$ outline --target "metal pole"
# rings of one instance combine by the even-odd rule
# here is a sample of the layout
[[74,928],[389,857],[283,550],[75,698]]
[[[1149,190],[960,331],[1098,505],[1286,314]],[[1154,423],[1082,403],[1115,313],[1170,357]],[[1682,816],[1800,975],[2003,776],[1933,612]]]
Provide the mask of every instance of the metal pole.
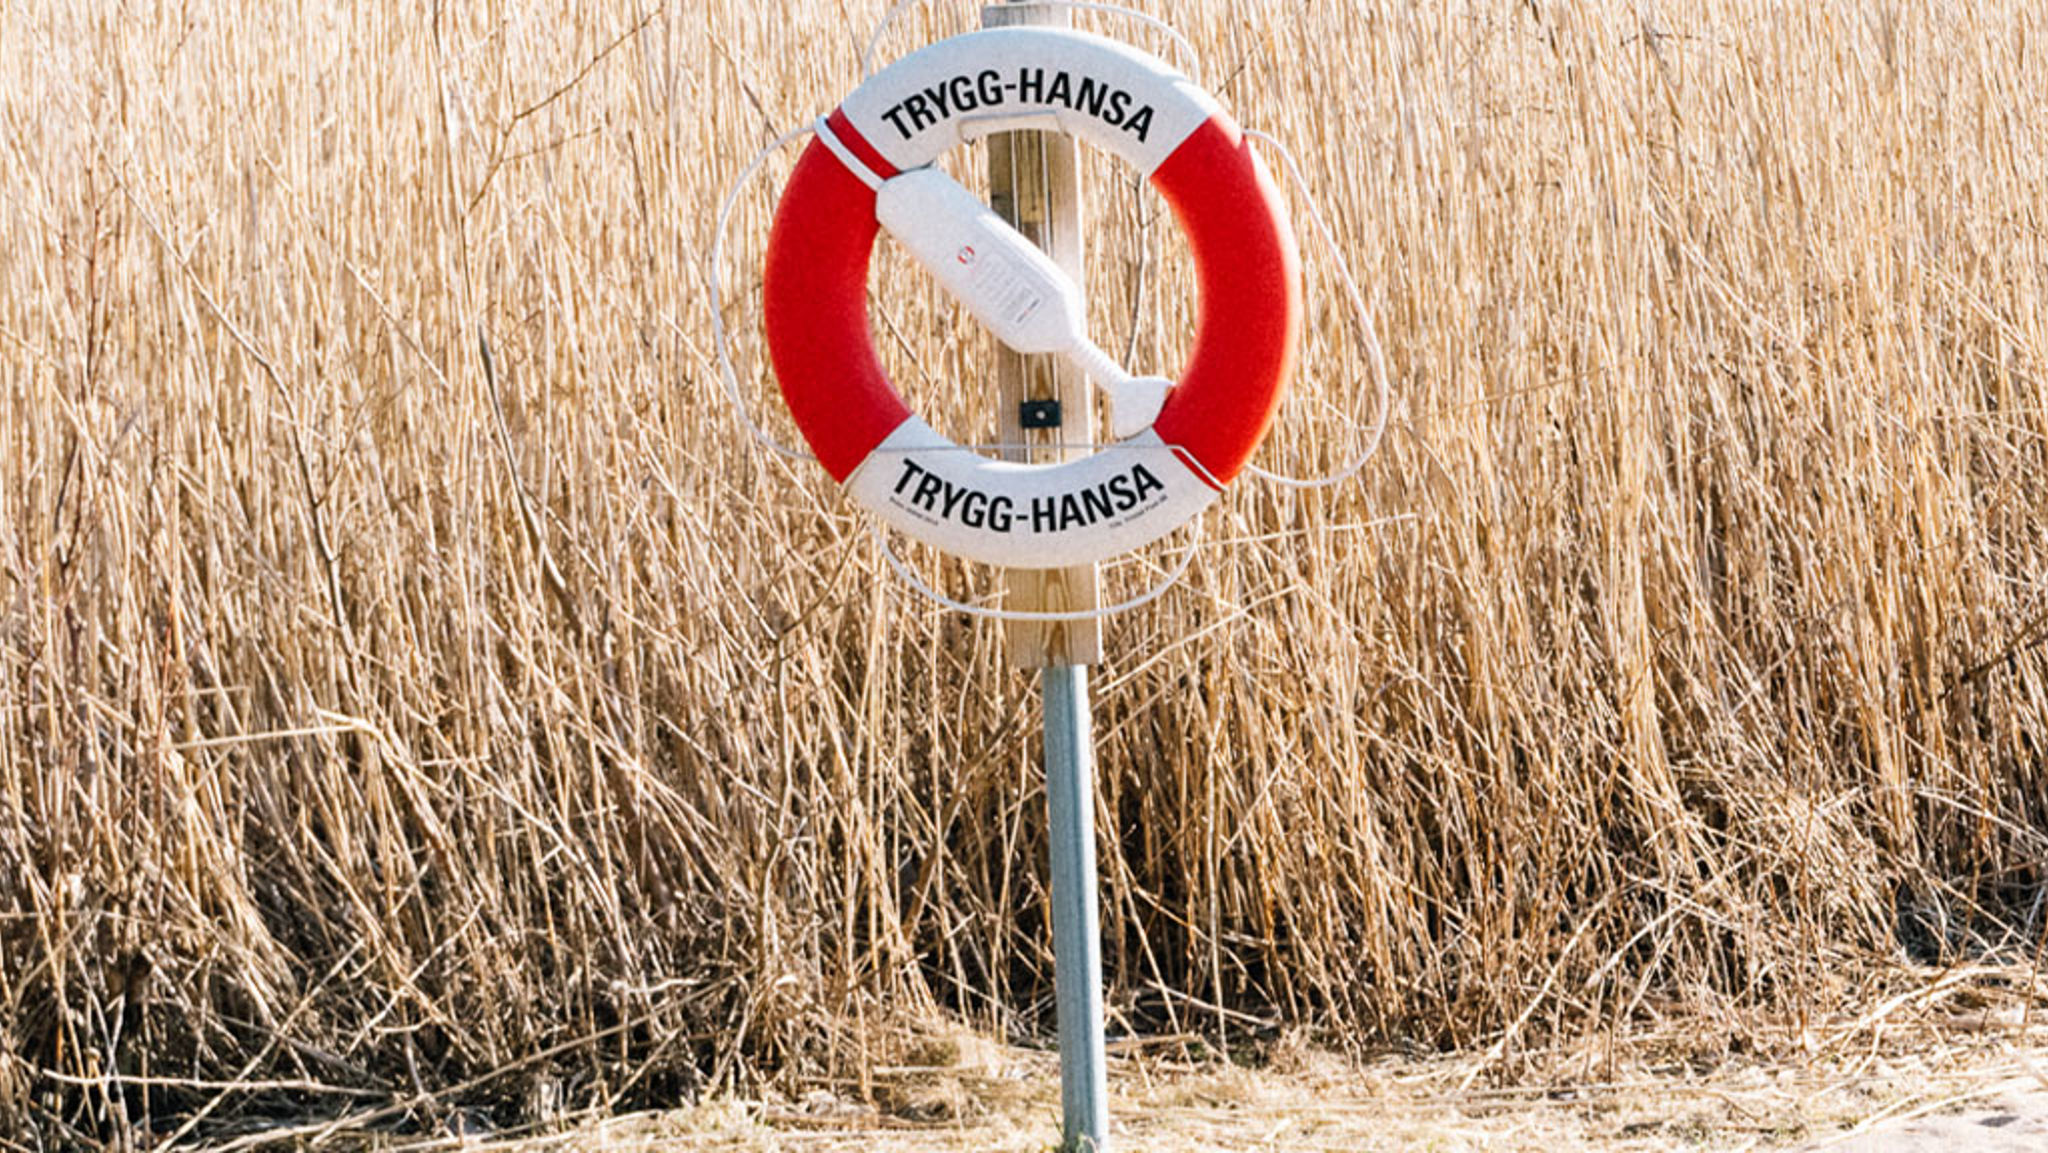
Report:
[[1092,1153],[1106,1148],[1108,1119],[1098,900],[1093,813],[1092,734],[1086,665],[1064,665],[1044,668],[1042,679],[1055,955],[1055,971],[1063,1121],[1062,1149],[1071,1153]]

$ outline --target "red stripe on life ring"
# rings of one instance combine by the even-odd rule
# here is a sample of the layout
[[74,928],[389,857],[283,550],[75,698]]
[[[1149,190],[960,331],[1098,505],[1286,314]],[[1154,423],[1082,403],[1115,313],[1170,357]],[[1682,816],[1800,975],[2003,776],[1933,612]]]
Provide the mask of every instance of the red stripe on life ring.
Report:
[[[866,285],[872,249],[878,230],[874,193],[820,141],[811,142],[789,178],[771,233],[764,272],[764,323],[773,366],[788,407],[821,464],[841,484],[882,441],[912,415],[886,375],[870,336],[865,309]],[[895,172],[838,112],[827,123],[841,142],[883,176]]]
[[1165,443],[1182,448],[1200,464],[1212,486],[1226,486],[1246,464],[1271,422],[1292,369],[1301,324],[1302,298],[1299,255],[1282,198],[1237,126],[1220,114],[1201,126],[1153,172],[1152,183],[1172,207],[1188,239],[1199,275],[1199,316],[1196,341],[1186,368],[1153,425]]
[[851,153],[880,179],[887,180],[899,174],[899,169],[889,162],[855,127],[842,109],[835,109],[827,119],[827,127]]

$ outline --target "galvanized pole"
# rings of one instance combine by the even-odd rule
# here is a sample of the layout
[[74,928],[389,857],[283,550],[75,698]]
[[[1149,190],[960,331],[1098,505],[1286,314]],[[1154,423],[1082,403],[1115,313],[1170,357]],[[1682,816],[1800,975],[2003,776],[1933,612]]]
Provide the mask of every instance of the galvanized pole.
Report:
[[1044,753],[1047,782],[1055,952],[1055,971],[1063,1115],[1063,1149],[1077,1152],[1105,1148],[1108,1121],[1097,871],[1093,822],[1092,735],[1086,665],[1048,667],[1043,671]]
[[[1101,630],[1098,620],[1013,623],[1007,631],[1011,661],[1022,669],[1041,668],[1058,1035],[1065,1153],[1098,1153],[1106,1148],[1108,1121],[1097,875],[1093,822],[1094,781],[1087,665],[1100,658]],[[1077,143],[1057,133],[1020,131],[997,134],[988,140],[992,208],[1059,263],[1080,283],[1085,283]],[[1011,459],[1044,463],[1071,458],[1093,442],[1092,409],[1086,378],[1061,358],[1017,354],[1005,349],[999,357],[1000,428]],[[1094,565],[1048,570],[1007,570],[1008,607],[1031,611],[1081,611],[1098,605],[1098,580]],[[1011,1],[982,8],[983,26],[1071,23],[1064,10]]]

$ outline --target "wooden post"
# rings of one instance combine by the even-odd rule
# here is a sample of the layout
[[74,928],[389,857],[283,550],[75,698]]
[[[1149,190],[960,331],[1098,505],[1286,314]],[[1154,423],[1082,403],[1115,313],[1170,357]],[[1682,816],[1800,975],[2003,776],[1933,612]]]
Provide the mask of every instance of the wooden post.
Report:
[[[1087,668],[1101,656],[1101,622],[1010,622],[1006,628],[1011,661],[1020,668],[1041,670],[1057,1016],[1061,1065],[1062,1153],[1102,1153],[1107,1145],[1108,1121],[1095,834],[1092,737]],[[1077,284],[1085,286],[1078,142],[1061,134],[1017,130],[988,139],[991,208],[1061,265]],[[998,354],[999,427],[1008,459],[1044,464],[1088,453],[1093,443],[1093,408],[1086,376],[1057,356],[1025,356],[1003,347]],[[1056,612],[1094,609],[1099,603],[1097,568],[1092,564],[1054,570],[1005,570],[1007,608]],[[983,27],[1030,23],[1070,25],[1066,11],[1005,2],[983,7]],[[1045,401],[1056,404],[1057,424],[1043,420]],[[1040,410],[1031,421],[1024,416],[1027,403]]]
[[[1078,141],[1058,133],[1016,131],[992,135],[987,142],[992,209],[1059,263],[1085,289]],[[1028,446],[1005,451],[1006,459],[1045,464],[1086,454],[1094,440],[1093,409],[1088,379],[1060,356],[1025,356],[1003,346],[997,353],[1000,441],[1006,445]],[[1006,627],[1012,664],[1026,669],[1097,663],[1101,654],[1101,626],[1098,620],[1063,622],[1011,621]],[[1098,569],[1092,564],[1061,569],[1005,571],[1007,609],[1037,612],[1087,611],[1099,606]],[[1071,24],[1065,10],[998,3],[982,9],[984,27],[1024,24]],[[1061,419],[1057,427],[1026,428],[1024,403],[1054,401]]]

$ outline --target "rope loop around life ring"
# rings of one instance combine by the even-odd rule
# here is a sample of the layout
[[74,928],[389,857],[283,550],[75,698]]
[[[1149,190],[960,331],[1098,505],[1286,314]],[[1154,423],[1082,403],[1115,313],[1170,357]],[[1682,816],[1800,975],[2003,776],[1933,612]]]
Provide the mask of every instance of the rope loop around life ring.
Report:
[[[1243,132],[1210,95],[1159,59],[1112,40],[1066,29],[1017,27],[973,32],[926,46],[867,79],[826,119],[793,170],[776,211],[764,276],[765,327],[771,358],[785,403],[819,461],[852,498],[893,527],[946,552],[1005,568],[1052,568],[1100,561],[1155,541],[1199,514],[1244,467],[1269,426],[1291,374],[1302,320],[1301,260],[1284,202]],[[884,224],[951,288],[964,285],[976,314],[1021,351],[1054,351],[1061,338],[1050,317],[1076,292],[1035,268],[1036,248],[989,243],[1004,226],[970,218],[981,206],[931,166],[946,150],[991,133],[1019,129],[1058,130],[1109,151],[1149,178],[1186,232],[1200,287],[1197,333],[1186,363],[1147,426],[1080,459],[1044,466],[995,461],[952,442],[911,411],[879,362],[864,302],[873,245]],[[1073,353],[1095,378],[1122,375],[1081,333]]]

